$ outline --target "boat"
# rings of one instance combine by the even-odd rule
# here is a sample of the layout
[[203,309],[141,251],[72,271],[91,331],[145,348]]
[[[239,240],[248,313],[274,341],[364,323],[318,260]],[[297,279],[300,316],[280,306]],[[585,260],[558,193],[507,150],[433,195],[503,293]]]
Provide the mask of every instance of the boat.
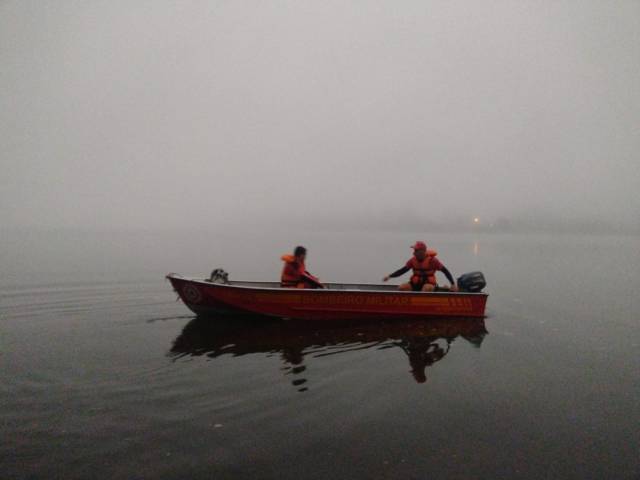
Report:
[[323,289],[282,288],[278,282],[229,281],[226,277],[221,281],[187,278],[171,272],[167,277],[179,297],[190,310],[200,316],[230,315],[271,317],[304,320],[346,320],[439,317],[484,317],[488,294],[481,292],[455,292],[447,291],[425,292],[402,292],[392,285],[336,283],[325,283]]

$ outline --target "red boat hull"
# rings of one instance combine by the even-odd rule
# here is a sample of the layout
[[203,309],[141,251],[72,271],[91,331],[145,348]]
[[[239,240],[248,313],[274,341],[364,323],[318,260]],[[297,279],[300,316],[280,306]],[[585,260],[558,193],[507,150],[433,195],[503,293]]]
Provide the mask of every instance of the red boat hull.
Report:
[[383,318],[432,317],[484,317],[486,303],[488,295],[484,293],[437,292],[433,293],[411,292],[401,292],[394,290],[376,290],[374,285],[371,290],[339,289],[332,290],[330,284],[327,290],[296,289],[219,284],[198,280],[187,279],[170,273],[167,277],[186,306],[198,315],[260,315],[273,317],[312,320],[349,320]]

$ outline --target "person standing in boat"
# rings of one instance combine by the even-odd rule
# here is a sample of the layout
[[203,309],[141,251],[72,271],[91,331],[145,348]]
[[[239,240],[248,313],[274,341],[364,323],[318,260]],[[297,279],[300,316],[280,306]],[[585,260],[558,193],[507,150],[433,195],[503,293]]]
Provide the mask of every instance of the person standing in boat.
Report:
[[281,258],[285,264],[284,264],[281,276],[281,287],[286,288],[324,288],[319,279],[309,273],[306,269],[305,262],[307,250],[302,246],[297,246],[294,251],[293,255],[289,254],[283,255]]
[[414,250],[414,256],[408,260],[405,266],[390,274],[385,276],[382,281],[386,282],[391,278],[399,277],[412,269],[413,273],[409,282],[399,285],[399,290],[404,291],[414,291],[433,292],[437,286],[436,272],[441,271],[447,278],[451,285],[450,287],[451,291],[457,291],[454,279],[450,272],[440,261],[437,257],[437,252],[433,250],[428,250],[426,244],[421,241],[417,241],[412,247]]

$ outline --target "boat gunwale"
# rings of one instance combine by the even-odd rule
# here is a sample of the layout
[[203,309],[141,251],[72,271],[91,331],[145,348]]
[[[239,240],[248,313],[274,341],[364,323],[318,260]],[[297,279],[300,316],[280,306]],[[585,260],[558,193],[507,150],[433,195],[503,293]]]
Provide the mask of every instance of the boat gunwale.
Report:
[[[481,296],[488,297],[489,293],[483,292],[422,292],[391,290],[373,290],[351,289],[338,289],[334,290],[328,289],[302,289],[292,288],[272,287],[250,286],[219,283],[212,282],[201,279],[183,277],[178,274],[171,273],[166,275],[166,279],[174,279],[201,284],[208,286],[239,289],[246,290],[258,290],[274,292],[290,292],[294,291],[315,294],[341,293],[384,294],[395,295],[393,294],[412,295],[426,295],[451,296],[449,295]],[[329,282],[324,285],[353,285],[343,283]],[[365,286],[385,286],[378,284],[354,284]],[[247,281],[247,283],[277,283],[275,282],[251,282]]]

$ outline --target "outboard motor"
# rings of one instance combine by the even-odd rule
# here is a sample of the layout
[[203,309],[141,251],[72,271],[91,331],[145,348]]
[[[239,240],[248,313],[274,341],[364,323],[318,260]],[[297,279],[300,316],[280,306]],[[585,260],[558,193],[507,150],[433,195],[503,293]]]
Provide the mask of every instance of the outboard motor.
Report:
[[213,270],[209,279],[207,279],[209,282],[214,283],[228,284],[229,282],[228,277],[228,273],[224,270],[220,268],[218,268]]
[[457,285],[460,291],[469,292],[475,293],[480,292],[486,287],[486,281],[484,276],[481,271],[472,272],[463,274],[457,280]]

